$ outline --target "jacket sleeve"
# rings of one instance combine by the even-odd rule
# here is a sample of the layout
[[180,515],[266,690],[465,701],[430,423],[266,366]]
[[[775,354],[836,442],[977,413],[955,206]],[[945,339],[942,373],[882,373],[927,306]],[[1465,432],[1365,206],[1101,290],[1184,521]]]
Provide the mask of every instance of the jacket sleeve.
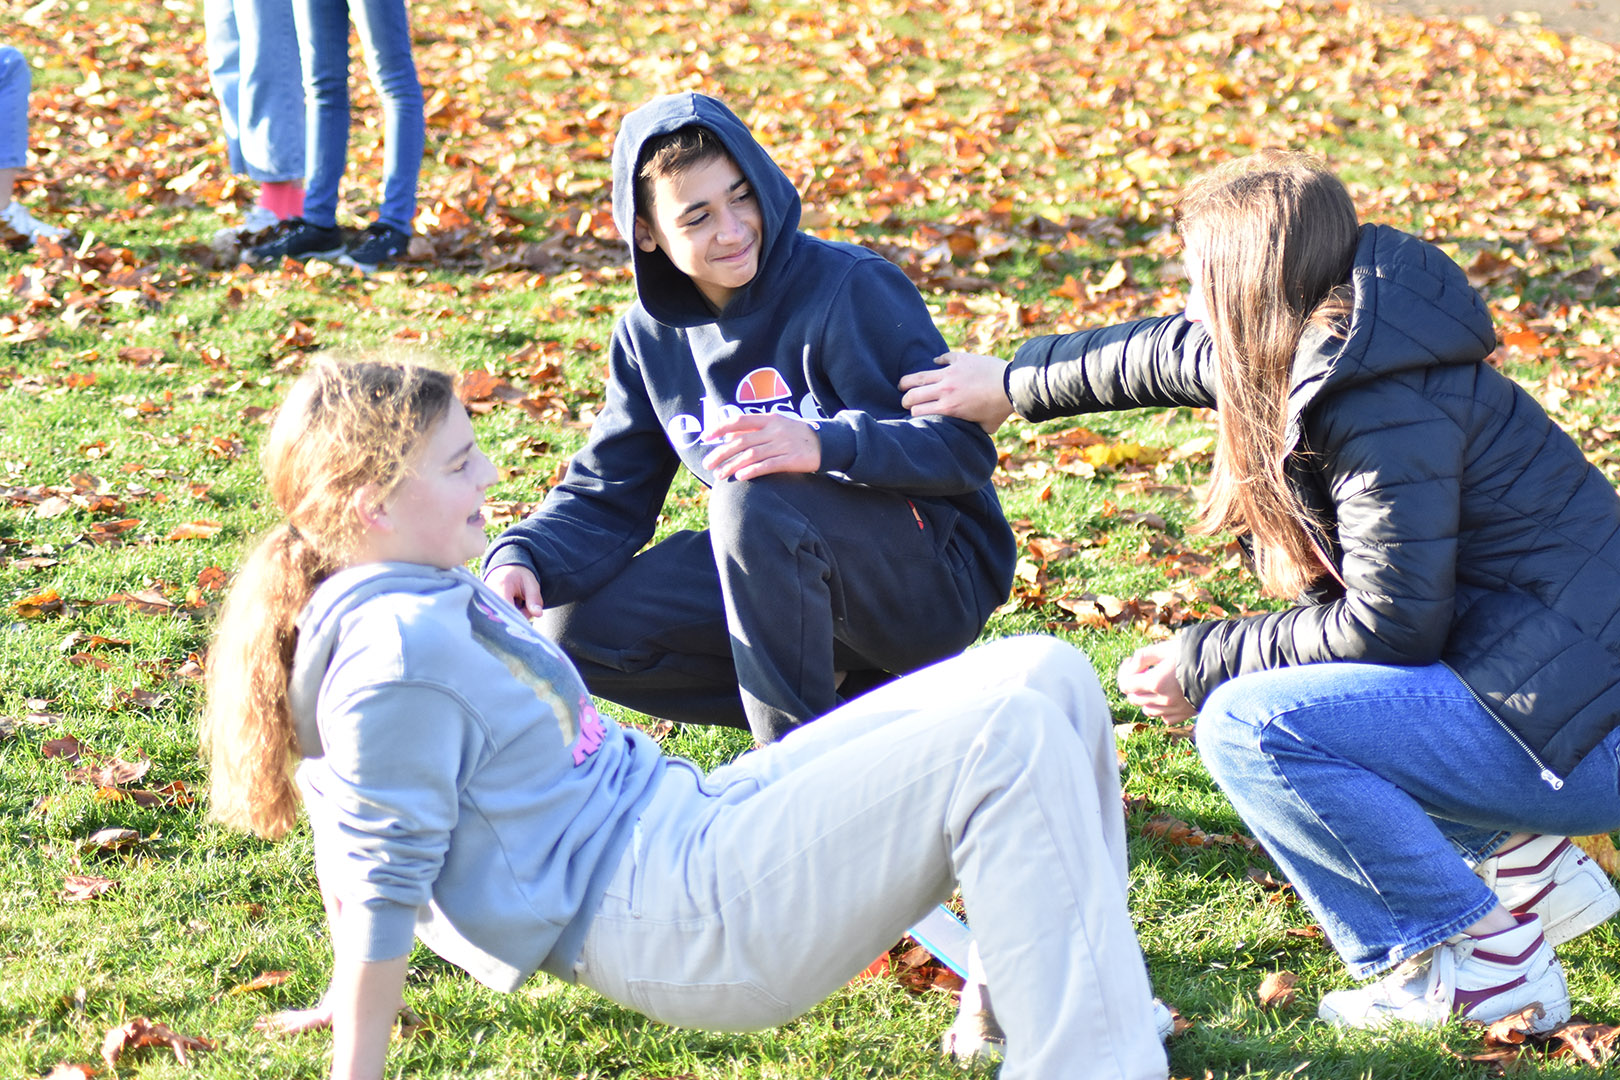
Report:
[[1215,407],[1212,341],[1202,326],[1177,315],[1136,321],[1067,334],[1035,337],[1019,348],[1006,372],[1006,390],[1015,410],[1027,420],[1038,421],[1061,416],[1147,406]]
[[325,767],[301,772],[316,842],[323,883],[344,903],[345,931],[355,935],[346,945],[359,950],[363,961],[389,960],[410,952],[418,910],[428,904],[444,861],[459,814],[459,783],[464,767],[481,753],[483,731],[464,704],[439,688],[405,682],[368,685],[329,705],[323,699],[319,721]]
[[570,602],[589,595],[617,576],[652,535],[679,462],[663,430],[620,324],[614,334],[610,351],[610,373],[604,408],[593,423],[587,444],[573,458],[564,477],[533,515],[502,532],[485,556],[485,572],[515,562],[536,572],[547,607]]
[[821,470],[865,486],[927,496],[952,496],[977,491],[990,481],[998,459],[994,443],[980,427],[967,421],[941,416],[912,417],[901,405],[900,378],[908,373],[933,369],[935,358],[948,350],[915,286],[893,264],[876,258],[858,260],[845,280],[843,291],[826,314],[819,360],[827,384],[839,404],[837,413],[817,425],[822,457]]
[[1309,425],[1311,458],[1322,477],[1335,510],[1343,589],[1333,600],[1240,619],[1190,626],[1179,635],[1178,679],[1190,702],[1198,706],[1217,685],[1238,675],[1283,666],[1334,661],[1418,666],[1438,662],[1449,633],[1454,606],[1465,433],[1410,384],[1386,379],[1323,401]]

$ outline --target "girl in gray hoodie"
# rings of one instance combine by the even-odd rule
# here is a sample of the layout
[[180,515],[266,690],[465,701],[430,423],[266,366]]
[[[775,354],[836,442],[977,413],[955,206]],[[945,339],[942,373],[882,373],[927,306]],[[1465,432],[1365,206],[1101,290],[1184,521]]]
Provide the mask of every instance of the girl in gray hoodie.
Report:
[[[883,688],[708,775],[596,711],[575,670],[512,606],[463,568],[485,547],[481,507],[495,475],[445,374],[416,366],[317,360],[290,392],[268,441],[266,480],[286,520],[266,536],[237,575],[212,654],[206,722],[215,817],[268,837],[288,831],[302,796],[315,837],[316,868],[331,921],[336,965],[326,998],[303,1022],[334,1027],[333,1077],[379,1077],[414,937],[489,986],[510,991],[539,970],[584,984],[660,1021],[732,1031],[781,1025],[834,991],[960,885],[1006,1041],[1002,1077],[1166,1077],[1144,963],[1125,908],[1126,862],[1115,755],[1104,697],[1084,657],[1053,639],[1021,638],[985,647]],[[976,1016],[967,1016],[946,1040],[977,1048]]]

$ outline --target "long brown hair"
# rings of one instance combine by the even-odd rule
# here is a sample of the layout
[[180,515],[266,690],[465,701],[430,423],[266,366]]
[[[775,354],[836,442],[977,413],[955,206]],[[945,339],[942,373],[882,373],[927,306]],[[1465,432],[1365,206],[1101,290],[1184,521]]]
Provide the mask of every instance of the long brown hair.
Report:
[[1200,279],[1193,284],[1205,297],[1217,379],[1218,430],[1213,473],[1200,513],[1200,530],[1246,533],[1253,537],[1257,572],[1268,592],[1294,596],[1329,568],[1311,535],[1310,516],[1284,476],[1288,397],[1296,352],[1307,325],[1338,326],[1349,312],[1349,273],[1357,245],[1358,219],[1346,187],[1313,156],[1272,149],[1224,164],[1192,182],[1178,201],[1175,223]]
[[297,818],[298,796],[292,776],[299,750],[288,700],[288,683],[296,645],[296,618],[320,583],[352,559],[361,524],[352,503],[360,488],[372,484],[384,498],[405,475],[414,451],[455,400],[451,376],[425,366],[375,361],[346,361],[317,356],[282,403],[262,458],[269,493],[285,519],[260,540],[238,572],[223,609],[207,664],[207,701],[201,739],[209,757],[212,817],[272,839],[285,833]]

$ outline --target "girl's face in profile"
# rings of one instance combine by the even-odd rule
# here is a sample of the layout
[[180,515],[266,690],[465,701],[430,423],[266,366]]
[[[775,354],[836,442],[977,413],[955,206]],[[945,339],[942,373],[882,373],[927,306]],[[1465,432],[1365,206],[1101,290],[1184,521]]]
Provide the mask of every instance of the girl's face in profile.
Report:
[[481,511],[486,489],[497,479],[495,467],[476,445],[470,420],[460,402],[453,402],[444,418],[434,428],[415,457],[410,470],[381,506],[383,528],[372,531],[371,559],[378,561],[405,561],[449,569],[481,555],[487,543]]
[[1183,252],[1183,265],[1188,280],[1185,316],[1190,322],[1203,323],[1208,320],[1208,309],[1202,286],[1202,260],[1193,248],[1189,247]]

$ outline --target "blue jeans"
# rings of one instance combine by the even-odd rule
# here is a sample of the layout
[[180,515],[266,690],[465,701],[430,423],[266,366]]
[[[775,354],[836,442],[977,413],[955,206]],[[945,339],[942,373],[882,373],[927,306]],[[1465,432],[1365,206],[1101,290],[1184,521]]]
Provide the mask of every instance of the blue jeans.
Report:
[[1262,671],[1226,682],[1209,696],[1198,719],[1197,740],[1204,761],[1245,822],[1291,880],[1354,975],[1365,978],[1421,953],[1484,917],[1497,901],[1471,869],[1470,861],[1485,857],[1512,831],[1580,836],[1620,828],[1620,729],[1587,756],[1556,791],[1541,779],[1538,767],[1450,669],[1440,664],[1417,668],[1347,663],[1321,663]]
[[0,46],[0,169],[21,169],[26,163],[28,103],[31,84],[31,73],[26,60],[21,52],[9,46]]
[[261,183],[303,180],[305,160],[305,110],[298,38],[293,24],[291,0],[204,0],[208,64],[211,82],[219,103],[231,170]]
[[383,103],[385,171],[378,221],[409,233],[416,208],[416,189],[425,142],[423,95],[414,64],[405,0],[308,0],[293,0],[293,11],[301,48],[308,113],[306,190],[304,217],[314,225],[334,228],[340,181],[345,170],[350,124],[348,85],[349,67],[349,17],[354,15],[367,65]]

